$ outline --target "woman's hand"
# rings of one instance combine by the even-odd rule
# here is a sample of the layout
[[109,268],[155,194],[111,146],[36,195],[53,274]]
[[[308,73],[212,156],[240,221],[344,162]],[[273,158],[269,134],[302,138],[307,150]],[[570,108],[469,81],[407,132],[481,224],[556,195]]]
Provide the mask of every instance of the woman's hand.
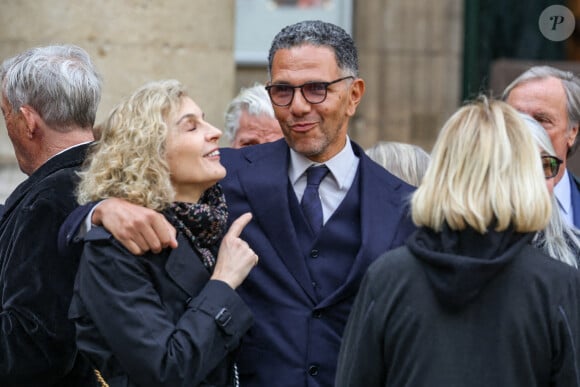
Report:
[[218,254],[216,265],[211,279],[220,280],[226,283],[235,290],[240,285],[247,276],[252,268],[258,263],[258,257],[245,241],[238,237],[253,217],[249,212],[242,215],[234,221],[222,241]]

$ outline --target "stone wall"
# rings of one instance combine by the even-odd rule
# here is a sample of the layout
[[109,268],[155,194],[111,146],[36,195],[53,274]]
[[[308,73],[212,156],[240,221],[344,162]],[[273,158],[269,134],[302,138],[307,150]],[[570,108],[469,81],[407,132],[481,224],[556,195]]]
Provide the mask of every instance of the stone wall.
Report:
[[[101,120],[120,98],[149,80],[175,78],[186,84],[192,96],[204,111],[209,122],[221,128],[225,107],[234,94],[235,66],[233,56],[234,0],[166,0],[162,1],[146,0],[3,0],[0,15],[0,61],[29,47],[59,43],[73,43],[85,48],[93,58],[104,79],[103,97],[96,120]],[[4,122],[0,119],[0,171],[16,169],[11,143],[7,137]],[[16,171],[12,171],[9,180],[4,173],[0,173],[0,202],[4,202],[5,196],[24,176]]]
[[422,0],[382,0],[367,2],[356,2],[355,12],[354,35],[360,50],[361,71],[367,83],[367,91],[358,116],[353,127],[353,136],[366,148],[380,140],[388,140],[414,143],[430,150],[442,124],[460,104],[462,72],[463,0],[426,1]]

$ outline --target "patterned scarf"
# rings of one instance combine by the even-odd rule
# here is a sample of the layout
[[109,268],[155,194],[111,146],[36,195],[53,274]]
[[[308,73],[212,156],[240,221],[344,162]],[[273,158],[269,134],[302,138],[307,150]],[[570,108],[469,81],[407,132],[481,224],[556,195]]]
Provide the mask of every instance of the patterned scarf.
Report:
[[220,243],[225,233],[226,225],[228,217],[227,205],[220,185],[216,184],[204,192],[200,199],[197,203],[175,202],[164,212],[168,219],[176,228],[180,232],[185,235],[191,244],[200,254],[202,263],[210,273],[213,272]]

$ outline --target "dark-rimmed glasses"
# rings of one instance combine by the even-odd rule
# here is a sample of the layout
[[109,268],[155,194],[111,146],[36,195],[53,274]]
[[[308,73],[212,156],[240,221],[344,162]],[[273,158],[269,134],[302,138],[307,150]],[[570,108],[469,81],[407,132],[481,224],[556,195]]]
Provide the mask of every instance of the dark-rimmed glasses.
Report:
[[560,165],[564,162],[555,156],[543,155],[541,157],[542,161],[542,165],[544,173],[545,178],[548,179],[555,177],[559,173]]
[[277,106],[284,107],[289,106],[292,102],[294,95],[295,89],[299,88],[305,100],[311,104],[319,104],[326,100],[329,85],[331,85],[347,79],[354,79],[354,76],[346,76],[330,82],[307,82],[301,85],[295,86],[287,84],[272,84],[265,87],[273,104]]

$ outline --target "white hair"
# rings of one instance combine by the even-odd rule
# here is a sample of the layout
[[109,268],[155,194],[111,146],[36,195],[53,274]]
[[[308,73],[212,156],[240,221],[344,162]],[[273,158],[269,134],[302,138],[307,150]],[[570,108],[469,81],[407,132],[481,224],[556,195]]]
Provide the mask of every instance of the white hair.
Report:
[[240,126],[240,119],[242,111],[246,111],[250,116],[256,116],[265,115],[275,119],[274,111],[268,94],[263,84],[255,83],[252,87],[246,88],[242,88],[239,94],[231,101],[226,110],[225,117],[225,126],[224,135],[227,140],[232,143]]

